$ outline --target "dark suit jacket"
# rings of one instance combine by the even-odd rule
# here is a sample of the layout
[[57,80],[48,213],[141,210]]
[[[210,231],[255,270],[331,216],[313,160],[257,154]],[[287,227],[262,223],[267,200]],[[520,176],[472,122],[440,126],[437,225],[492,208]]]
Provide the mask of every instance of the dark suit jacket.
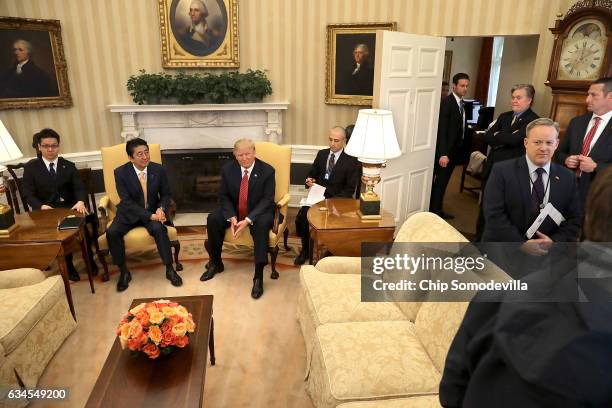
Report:
[[168,219],[168,214],[167,210],[171,200],[171,193],[167,176],[164,167],[158,163],[150,162],[147,168],[147,207],[144,206],[144,194],[132,162],[129,162],[116,168],[114,172],[116,188],[121,201],[118,205],[116,218],[127,225],[148,222],[151,216],[159,208],[163,208]]
[[329,180],[325,180],[325,176],[330,149],[328,148],[319,151],[307,176],[315,179],[317,184],[326,187],[325,198],[341,197],[352,198],[356,188],[360,166],[356,158],[350,156],[343,151],[335,164]]
[[[273,167],[259,159],[255,159],[255,163],[249,179],[248,199],[247,200],[248,212],[247,217],[254,223],[261,214],[269,213],[273,214],[275,206],[274,200],[275,192],[275,171]],[[221,173],[221,180],[219,192],[221,208],[225,219],[230,219],[231,217],[238,216],[238,210],[240,186],[242,177],[240,165],[235,159],[223,166]]]
[[[579,189],[582,202],[584,203],[591,183],[598,173],[602,171],[612,163],[612,120],[610,120],[598,139],[596,144],[592,148],[589,155],[597,164],[595,171],[591,173],[583,172],[579,180]],[[588,124],[594,114],[590,113],[573,118],[568,126],[565,136],[561,142],[556,154],[557,159],[560,164],[564,165],[566,158],[570,155],[581,154],[583,142]]]
[[17,63],[13,64],[10,69],[5,72],[0,79],[0,97],[5,98],[43,97],[59,95],[57,84],[53,82],[47,73],[40,68],[30,59],[22,68],[22,74],[16,74]]
[[495,124],[491,128],[486,131],[485,138],[486,143],[492,147],[487,157],[483,177],[487,179],[494,163],[523,156],[525,155],[524,140],[526,136],[526,126],[532,121],[540,117],[529,108],[518,117],[513,125],[512,122],[514,112],[511,111],[500,114]]
[[441,156],[448,156],[451,161],[455,159],[461,145],[463,128],[467,126],[467,123],[463,123],[463,119],[457,102],[452,92],[442,100],[440,106],[435,159],[436,164]]
[[75,164],[59,156],[58,160],[55,180],[51,175],[42,159],[38,158],[30,160],[25,166],[22,181],[22,187],[26,203],[34,210],[40,210],[42,205],[48,205],[52,207],[63,207],[70,208],[78,201],[86,201],[87,197],[85,188],[77,170]]
[[[525,233],[535,218],[532,207],[530,180],[526,157],[521,157],[516,159],[504,161],[496,164],[493,168],[484,192],[483,207],[485,219],[485,228],[482,240],[486,242],[523,242],[527,240]],[[562,214],[565,219],[560,226],[548,219],[542,224],[539,230],[557,242],[569,242],[576,241],[582,222],[582,209],[579,201],[577,187],[574,174],[567,169],[555,163],[551,163],[549,178],[549,202]]]

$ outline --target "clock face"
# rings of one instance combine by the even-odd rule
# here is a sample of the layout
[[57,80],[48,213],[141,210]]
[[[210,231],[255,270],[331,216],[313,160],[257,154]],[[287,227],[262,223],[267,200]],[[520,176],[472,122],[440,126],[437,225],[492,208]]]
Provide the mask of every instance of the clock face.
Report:
[[607,33],[602,23],[595,19],[588,19],[577,22],[570,30],[568,36],[563,43],[559,64],[557,79],[566,80],[581,80],[590,81],[598,78],[601,70],[605,55],[607,40]]

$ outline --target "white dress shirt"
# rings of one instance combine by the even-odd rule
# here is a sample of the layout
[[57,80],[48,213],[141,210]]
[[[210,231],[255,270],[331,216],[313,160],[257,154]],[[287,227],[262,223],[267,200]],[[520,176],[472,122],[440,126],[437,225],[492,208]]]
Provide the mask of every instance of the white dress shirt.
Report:
[[[598,127],[593,138],[589,147],[589,152],[593,147],[596,143],[601,135],[608,124],[612,116],[612,110],[604,114],[599,116],[601,119]],[[588,125],[586,130],[585,135],[586,136],[595,123],[595,117],[599,115],[593,114],[591,119]]]

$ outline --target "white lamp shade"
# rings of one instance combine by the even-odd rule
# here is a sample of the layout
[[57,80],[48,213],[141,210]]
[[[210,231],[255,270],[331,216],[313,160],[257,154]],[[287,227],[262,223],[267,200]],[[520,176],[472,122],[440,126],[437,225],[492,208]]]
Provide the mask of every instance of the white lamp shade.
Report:
[[363,109],[359,111],[356,123],[348,144],[345,149],[347,154],[358,158],[360,162],[371,163],[383,163],[389,159],[395,158],[401,156],[401,151],[398,144],[393,122],[392,112],[388,110],[372,109]]
[[22,158],[23,154],[13,140],[10,134],[0,119],[0,164],[10,162]]

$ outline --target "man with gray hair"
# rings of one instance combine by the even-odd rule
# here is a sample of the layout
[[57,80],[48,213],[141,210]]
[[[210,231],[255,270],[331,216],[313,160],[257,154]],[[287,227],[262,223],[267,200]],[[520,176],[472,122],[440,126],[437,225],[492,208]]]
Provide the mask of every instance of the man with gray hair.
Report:
[[353,62],[348,69],[344,70],[341,76],[336,82],[336,94],[358,95],[373,96],[373,70],[370,63],[369,52],[369,47],[365,44],[356,44],[353,50]]
[[215,51],[219,46],[223,40],[223,36],[211,27],[207,20],[209,12],[203,0],[192,0],[189,9],[189,16],[191,21],[184,34],[180,39],[182,44],[192,53],[199,56],[207,55]]
[[[559,124],[547,118],[540,118],[529,123],[526,128],[527,134],[524,143],[526,155],[518,158],[503,161],[494,165],[484,191],[483,205],[485,220],[485,227],[482,240],[486,242],[522,242],[524,251],[532,255],[544,255],[553,242],[572,242],[577,240],[582,221],[582,210],[579,203],[577,187],[574,174],[563,166],[550,162],[559,144]],[[549,214],[539,226],[536,219],[542,213]]]
[[17,98],[38,97],[59,96],[58,87],[53,85],[48,74],[43,70],[37,66],[31,58],[32,54],[32,43],[23,39],[17,39],[13,44],[13,51],[15,58],[15,62],[9,69],[4,72],[0,78],[0,98]]

